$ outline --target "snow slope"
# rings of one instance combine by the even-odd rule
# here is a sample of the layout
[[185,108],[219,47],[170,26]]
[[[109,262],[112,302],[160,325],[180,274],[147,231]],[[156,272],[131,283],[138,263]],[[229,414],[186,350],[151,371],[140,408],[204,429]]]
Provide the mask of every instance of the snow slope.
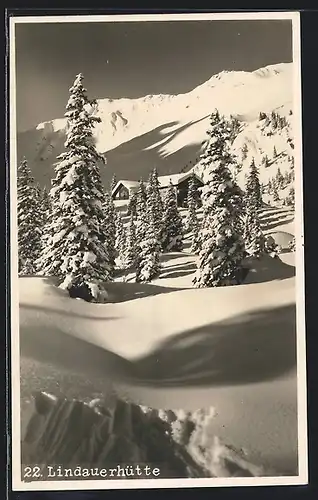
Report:
[[[96,111],[103,121],[97,125],[95,132],[96,143],[98,150],[107,156],[108,166],[102,168],[102,178],[107,185],[114,172],[118,178],[136,180],[141,176],[146,177],[150,169],[156,165],[161,175],[180,172],[183,168],[188,170],[197,164],[202,144],[206,137],[206,133],[209,123],[209,114],[217,107],[221,113],[237,116],[244,126],[234,146],[235,151],[239,156],[243,144],[247,143],[249,150],[248,156],[244,164],[245,172],[252,155],[257,159],[266,152],[271,159],[274,145],[280,155],[261,175],[265,180],[276,173],[278,164],[285,171],[286,158],[293,153],[287,139],[292,135],[292,116],[288,115],[292,107],[292,91],[293,67],[290,62],[266,67],[253,72],[223,72],[213,76],[206,82],[186,94],[174,95],[150,95],[137,99],[99,99]],[[48,185],[52,174],[52,164],[63,149],[66,120],[59,118],[38,125],[36,129],[18,134],[18,157],[26,156],[36,178],[42,183]],[[268,114],[274,110],[287,118],[288,124],[286,129],[270,135],[263,133],[258,119],[260,110]]]

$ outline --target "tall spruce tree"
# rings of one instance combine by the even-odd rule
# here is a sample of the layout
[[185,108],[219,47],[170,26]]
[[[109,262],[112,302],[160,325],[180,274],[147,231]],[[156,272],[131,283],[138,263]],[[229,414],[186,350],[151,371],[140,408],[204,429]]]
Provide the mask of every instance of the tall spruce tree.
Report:
[[158,173],[155,167],[150,174],[148,182],[146,189],[147,201],[147,210],[153,222],[155,230],[160,236],[162,232],[163,204],[160,191],[160,184],[158,178]]
[[250,256],[256,257],[260,257],[263,253],[265,249],[265,238],[261,229],[259,213],[262,204],[261,195],[261,187],[259,182],[258,173],[254,159],[253,159],[251,163],[248,176],[247,176],[245,192],[246,193],[245,208],[246,212],[244,233],[245,249]]
[[160,274],[160,245],[158,240],[158,236],[156,232],[156,227],[154,221],[150,219],[149,221],[144,239],[138,244],[138,251],[136,257],[136,282],[150,282]]
[[202,164],[207,172],[207,180],[203,195],[203,219],[201,231],[200,248],[198,267],[193,282],[196,287],[211,287],[229,285],[234,283],[241,268],[245,253],[244,242],[241,235],[242,225],[242,198],[241,191],[233,179],[230,168],[235,165],[235,159],[230,152],[226,122],[216,109],[210,120],[210,128],[208,132],[209,139],[202,157]]
[[252,158],[249,171],[246,182],[246,188],[245,190],[248,203],[250,203],[253,198],[253,205],[257,211],[262,207],[262,191],[260,182],[258,169],[257,169],[254,158]]
[[178,210],[177,203],[176,191],[171,180],[165,196],[164,203],[163,217],[162,234],[162,247],[163,251],[167,252],[176,251],[181,251],[183,247],[183,229],[182,218]]
[[47,243],[42,253],[40,261],[44,274],[57,276],[61,278],[62,282],[60,286],[68,289],[73,296],[86,294],[88,300],[103,300],[103,288],[101,283],[110,279],[112,270],[112,261],[107,249],[109,238],[108,229],[105,225],[103,209],[104,193],[98,164],[106,161],[96,150],[93,139],[93,126],[101,120],[93,112],[95,102],[88,99],[83,83],[83,74],[78,74],[70,91],[70,95],[66,108],[67,128],[65,146],[66,152],[61,154],[55,167],[56,176],[53,180],[50,194],[52,201],[52,212],[48,231],[49,235]]
[[18,168],[17,187],[17,200],[18,222],[18,269],[19,275],[31,275],[36,273],[38,269],[37,260],[41,251],[41,247],[42,225],[43,221],[42,216],[42,208],[38,198],[39,194],[38,189],[27,163],[25,157],[21,162]]

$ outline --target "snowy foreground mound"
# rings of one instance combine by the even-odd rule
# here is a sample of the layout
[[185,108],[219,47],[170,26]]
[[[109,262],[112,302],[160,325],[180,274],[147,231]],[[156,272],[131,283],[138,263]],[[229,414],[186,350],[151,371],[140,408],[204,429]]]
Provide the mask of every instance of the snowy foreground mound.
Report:
[[[268,155],[268,166],[260,169],[260,180],[265,183],[276,174],[278,166],[283,174],[289,167],[288,156],[293,156],[293,117],[290,113],[293,107],[293,64],[285,63],[266,67],[253,72],[223,72],[213,76],[206,82],[187,93],[178,95],[150,95],[135,99],[99,99],[96,112],[102,121],[97,126],[94,133],[98,151],[107,157],[107,165],[101,168],[103,184],[107,185],[115,172],[118,179],[138,180],[141,176],[147,179],[151,165],[156,165],[160,175],[178,173],[184,169],[189,170],[197,165],[209,125],[209,116],[217,106],[220,113],[237,117],[243,127],[233,145],[233,151],[243,163],[243,169],[238,181],[244,184],[244,177],[253,156],[259,165],[264,155]],[[53,173],[52,167],[57,157],[64,149],[66,119],[59,118],[39,124],[35,129],[20,133],[18,137],[18,157],[26,156],[36,180],[48,186]],[[259,112],[270,114],[274,111],[287,120],[283,127],[274,130],[259,120]],[[247,157],[242,159],[242,148],[246,145],[248,149]],[[277,157],[273,158],[274,145],[277,151]]]
[[[103,304],[92,304],[69,298],[66,292],[55,287],[51,280],[38,277],[19,279],[20,310],[20,333],[22,398],[26,400],[34,390],[43,390],[68,397],[102,397],[111,385],[117,392],[135,403],[158,409],[180,408],[191,411],[212,407],[215,412],[206,430],[212,442],[216,436],[238,450],[247,450],[251,462],[283,474],[297,474],[297,397],[295,315],[295,283],[291,266],[272,259],[275,270],[268,280],[268,262],[255,269],[254,283],[216,289],[198,289],[176,288],[179,279],[175,277],[175,288],[167,277],[151,285],[131,283],[110,283],[108,291],[113,303]],[[178,260],[172,255],[170,265]]]

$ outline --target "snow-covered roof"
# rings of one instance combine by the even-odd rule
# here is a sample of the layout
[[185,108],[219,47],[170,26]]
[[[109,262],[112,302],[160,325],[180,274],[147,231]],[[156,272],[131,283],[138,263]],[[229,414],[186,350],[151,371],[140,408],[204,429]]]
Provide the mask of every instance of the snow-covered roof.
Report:
[[113,194],[116,192],[120,185],[122,185],[128,189],[129,191],[138,189],[139,185],[139,182],[137,181],[123,180],[119,180],[112,191],[112,195]]
[[197,174],[194,174],[191,170],[190,172],[184,173],[173,174],[162,176],[158,176],[158,180],[160,184],[160,187],[164,188],[169,186],[170,182],[171,181],[174,186],[178,185],[181,182],[194,175],[199,179],[197,180],[201,180]]
[[[160,188],[164,188],[168,187],[171,181],[174,186],[177,186],[181,182],[186,179],[194,175],[198,178],[197,179],[202,181],[198,175],[190,171],[191,172],[166,175],[162,176],[158,176],[158,180],[160,185]],[[130,191],[136,191],[139,186],[139,181],[123,180],[119,180],[115,186],[112,192],[113,196],[121,185],[125,187]],[[144,181],[144,184],[147,185],[147,182]]]

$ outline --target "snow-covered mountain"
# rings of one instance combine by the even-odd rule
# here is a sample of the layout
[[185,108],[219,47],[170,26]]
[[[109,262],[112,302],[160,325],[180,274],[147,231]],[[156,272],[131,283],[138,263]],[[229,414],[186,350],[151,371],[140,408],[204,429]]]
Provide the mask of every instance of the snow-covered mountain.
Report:
[[[102,177],[106,186],[115,172],[118,179],[138,180],[142,175],[145,179],[150,171],[155,165],[161,175],[186,171],[196,166],[209,124],[209,115],[217,107],[222,114],[236,116],[242,123],[241,129],[232,147],[242,161],[242,148],[248,148],[240,176],[242,180],[253,155],[260,165],[265,154],[269,160],[266,167],[261,167],[261,180],[265,182],[276,174],[278,165],[283,172],[289,168],[293,153],[292,110],[293,66],[289,62],[265,67],[252,72],[235,71],[231,72],[224,71],[214,76],[188,93],[177,95],[149,95],[136,99],[98,99],[96,112],[103,121],[95,128],[96,146],[107,158],[107,165],[102,167]],[[35,129],[18,134],[18,157],[26,156],[35,177],[40,183],[48,185],[54,173],[52,165],[63,150],[66,120],[61,118],[39,124]],[[271,116],[273,110],[285,120],[277,129],[270,123],[259,119],[260,111]],[[275,145],[277,155],[273,155]]]

